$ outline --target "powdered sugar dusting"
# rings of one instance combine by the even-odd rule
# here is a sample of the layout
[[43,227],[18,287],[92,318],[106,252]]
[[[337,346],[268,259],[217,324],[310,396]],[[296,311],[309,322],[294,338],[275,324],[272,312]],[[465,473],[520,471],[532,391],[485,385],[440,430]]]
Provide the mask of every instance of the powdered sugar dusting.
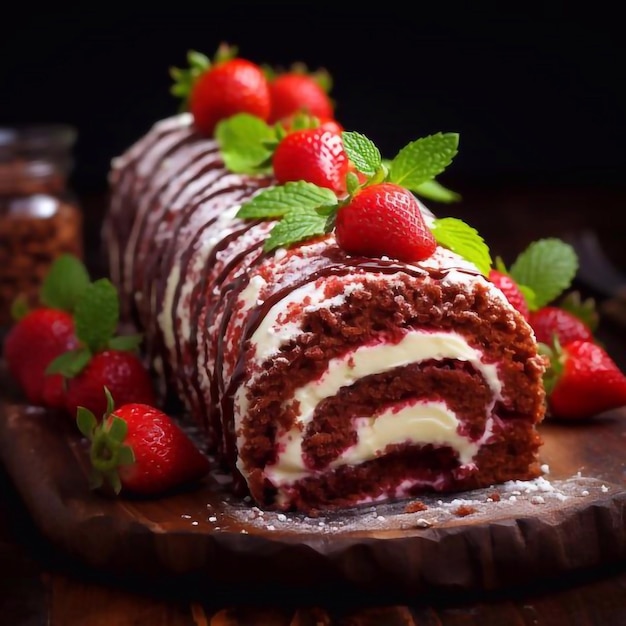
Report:
[[[228,523],[224,518],[232,515],[232,520],[238,527],[244,525],[248,533],[278,532],[292,534],[351,534],[363,532],[382,531],[394,532],[403,531],[412,533],[431,528],[443,528],[469,523],[489,523],[498,520],[525,517],[544,517],[558,511],[580,505],[581,500],[602,498],[620,491],[620,486],[606,484],[596,479],[576,475],[565,480],[548,480],[543,476],[527,481],[512,481],[486,488],[458,494],[434,494],[422,495],[414,500],[363,506],[339,513],[323,513],[316,515],[267,511],[239,500],[229,502],[228,515],[222,518],[221,527],[228,531]],[[418,499],[422,505],[408,512]]]

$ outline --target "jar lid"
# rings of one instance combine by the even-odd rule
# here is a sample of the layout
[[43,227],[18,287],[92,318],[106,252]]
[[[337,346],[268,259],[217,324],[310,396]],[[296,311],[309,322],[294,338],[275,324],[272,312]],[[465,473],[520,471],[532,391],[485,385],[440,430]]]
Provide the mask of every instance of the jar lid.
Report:
[[33,124],[10,127],[0,127],[0,152],[6,159],[9,155],[13,158],[20,156],[29,159],[44,157],[48,155],[67,155],[73,147],[77,138],[77,131],[75,127],[69,124],[59,123]]

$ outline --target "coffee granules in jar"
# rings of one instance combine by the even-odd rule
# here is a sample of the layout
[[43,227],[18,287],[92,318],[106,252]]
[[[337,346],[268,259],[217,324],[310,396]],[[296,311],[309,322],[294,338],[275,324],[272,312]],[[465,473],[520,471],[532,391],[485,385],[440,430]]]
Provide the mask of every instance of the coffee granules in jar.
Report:
[[0,328],[11,324],[11,308],[16,298],[23,297],[32,306],[37,306],[39,288],[52,262],[62,253],[70,253],[83,258],[83,226],[82,213],[77,200],[67,183],[72,167],[72,150],[76,137],[76,130],[70,126],[57,124],[6,128],[0,128]]

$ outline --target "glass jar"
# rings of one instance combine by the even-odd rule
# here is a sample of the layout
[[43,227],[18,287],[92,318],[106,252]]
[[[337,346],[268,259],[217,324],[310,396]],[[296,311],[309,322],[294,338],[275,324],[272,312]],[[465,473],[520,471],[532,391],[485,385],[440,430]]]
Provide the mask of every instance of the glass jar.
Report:
[[32,307],[37,304],[40,285],[54,259],[62,253],[70,253],[83,258],[83,226],[82,213],[77,200],[67,182],[73,166],[72,153],[77,134],[73,127],[61,124],[0,128],[0,327],[7,327],[11,322],[10,310],[17,296],[24,296]]

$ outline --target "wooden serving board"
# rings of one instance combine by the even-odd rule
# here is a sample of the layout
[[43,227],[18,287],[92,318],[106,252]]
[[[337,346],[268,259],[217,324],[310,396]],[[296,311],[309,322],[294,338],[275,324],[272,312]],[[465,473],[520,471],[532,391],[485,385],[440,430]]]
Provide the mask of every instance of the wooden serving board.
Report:
[[316,518],[259,511],[252,503],[230,497],[225,481],[218,474],[186,492],[151,500],[111,499],[88,490],[86,447],[73,423],[61,415],[23,404],[10,396],[5,378],[0,411],[0,455],[37,526],[56,546],[94,570],[161,582],[183,577],[197,585],[275,586],[312,590],[386,591],[411,596],[433,591],[498,589],[626,560],[626,409],[610,412],[586,422],[573,424],[544,423],[542,457],[547,472],[538,480],[453,495],[422,497],[423,511],[406,512],[407,502],[366,507]]

